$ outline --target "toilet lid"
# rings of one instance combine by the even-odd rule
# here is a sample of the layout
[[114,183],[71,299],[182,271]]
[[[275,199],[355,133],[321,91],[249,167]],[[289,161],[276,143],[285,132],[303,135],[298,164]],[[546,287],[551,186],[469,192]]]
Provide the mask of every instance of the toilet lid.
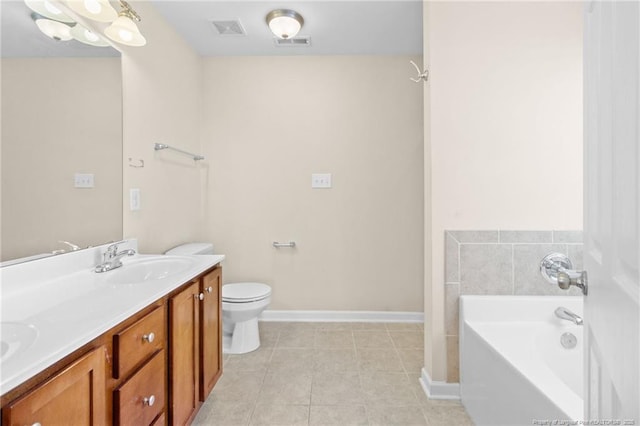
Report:
[[240,302],[254,301],[263,299],[267,297],[271,294],[271,287],[262,283],[254,283],[248,282],[246,283],[235,283],[222,285],[222,297],[223,301]]

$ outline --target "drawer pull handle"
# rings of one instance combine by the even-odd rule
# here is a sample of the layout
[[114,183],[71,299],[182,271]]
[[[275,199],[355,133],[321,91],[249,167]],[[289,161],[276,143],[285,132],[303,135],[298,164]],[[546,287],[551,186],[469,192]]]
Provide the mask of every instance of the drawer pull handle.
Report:
[[206,291],[209,293],[211,293],[213,290],[211,286],[210,286],[206,288]]
[[155,401],[155,397],[156,396],[152,395],[151,396],[143,398],[143,405],[149,406],[150,407],[154,405]]
[[153,342],[155,338],[155,334],[152,332],[151,333],[143,335],[141,340],[151,343]]
[[42,426],[40,422],[36,422],[31,425],[33,426]]

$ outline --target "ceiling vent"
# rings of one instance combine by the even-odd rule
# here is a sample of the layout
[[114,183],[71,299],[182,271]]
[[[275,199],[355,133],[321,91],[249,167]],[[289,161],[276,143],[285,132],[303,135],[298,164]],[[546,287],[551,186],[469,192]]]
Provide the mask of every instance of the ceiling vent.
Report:
[[215,31],[218,35],[225,36],[234,36],[245,35],[246,33],[239,20],[220,20],[218,21],[211,21]]
[[295,37],[286,39],[274,38],[274,42],[276,46],[311,46],[311,40],[309,36],[301,36],[299,37]]

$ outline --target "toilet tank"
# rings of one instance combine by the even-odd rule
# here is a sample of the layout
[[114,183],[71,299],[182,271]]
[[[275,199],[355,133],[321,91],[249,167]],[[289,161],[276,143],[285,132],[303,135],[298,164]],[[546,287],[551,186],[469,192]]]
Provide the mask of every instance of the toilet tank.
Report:
[[169,250],[164,253],[170,255],[214,255],[213,245],[210,243],[187,243],[176,247]]

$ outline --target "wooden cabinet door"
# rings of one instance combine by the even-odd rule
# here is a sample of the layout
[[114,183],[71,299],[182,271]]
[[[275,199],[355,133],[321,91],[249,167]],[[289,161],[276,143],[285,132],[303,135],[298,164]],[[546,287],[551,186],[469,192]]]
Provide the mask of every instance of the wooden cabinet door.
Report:
[[171,408],[170,413],[170,424],[175,425],[184,425],[189,423],[199,407],[199,334],[200,330],[199,323],[199,310],[200,300],[199,283],[195,282],[184,290],[170,299],[169,304],[170,326],[170,347],[169,366],[170,376],[169,380]]
[[72,425],[76,426],[91,425],[102,425],[106,423],[105,374],[105,352],[103,346],[85,355],[37,388],[3,409],[3,424],[10,425],[30,425],[38,423],[44,425]]
[[221,268],[218,267],[201,279],[201,292],[204,296],[202,303],[200,317],[201,321],[200,360],[201,377],[200,386],[200,400],[204,402],[222,373],[222,324],[221,291],[222,281],[221,272]]

